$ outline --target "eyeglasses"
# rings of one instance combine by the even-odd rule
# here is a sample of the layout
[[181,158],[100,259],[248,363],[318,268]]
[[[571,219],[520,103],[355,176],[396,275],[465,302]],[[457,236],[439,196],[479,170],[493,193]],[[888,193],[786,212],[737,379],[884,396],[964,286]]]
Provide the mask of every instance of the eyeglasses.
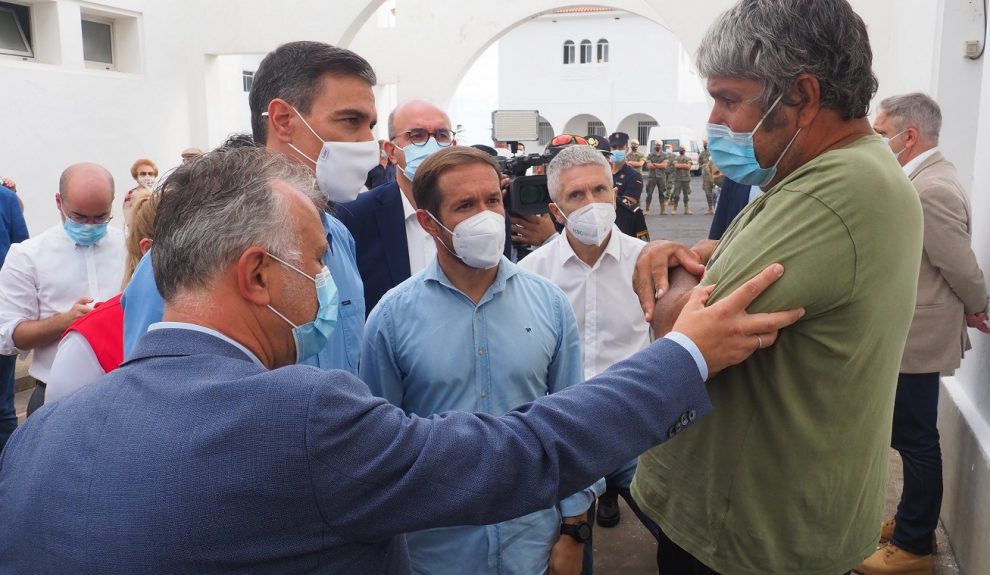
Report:
[[100,225],[109,223],[113,218],[113,214],[107,214],[100,216],[87,216],[73,212],[70,214],[65,214],[66,218],[77,224],[91,224]]
[[550,146],[564,146],[573,144],[582,145],[588,145],[589,143],[584,137],[571,135],[572,134],[563,134],[554,137],[550,142]]
[[438,145],[442,147],[447,147],[452,144],[457,132],[443,128],[431,132],[421,128],[414,128],[400,133],[392,139],[393,141],[400,136],[405,136],[409,139],[411,143],[417,146],[423,146],[428,142],[431,136],[435,139]]
[[148,171],[150,172],[137,172],[138,177],[139,176],[152,176],[157,177],[157,173]]

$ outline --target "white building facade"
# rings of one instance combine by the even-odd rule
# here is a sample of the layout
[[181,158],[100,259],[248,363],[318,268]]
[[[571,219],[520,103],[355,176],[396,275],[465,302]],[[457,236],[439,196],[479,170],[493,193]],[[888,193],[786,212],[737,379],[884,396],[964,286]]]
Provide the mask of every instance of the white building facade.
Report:
[[514,29],[499,40],[499,107],[503,109],[538,109],[544,124],[540,144],[546,145],[549,134],[606,135],[616,131],[624,132],[646,144],[650,128],[657,126],[687,128],[699,135],[703,134],[710,106],[703,85],[679,39],[662,25],[644,17],[615,9],[582,7],[558,10],[529,21]]
[[[499,58],[503,74],[499,107],[539,108],[554,132],[585,132],[589,121],[600,122],[605,130],[635,131],[641,121],[697,123],[693,106],[684,121],[666,116],[684,96],[691,107],[695,87],[685,79],[685,61],[676,45],[691,55],[714,16],[731,4],[731,0],[699,0],[688,6],[663,0],[604,0],[596,4],[631,14],[586,30],[582,14],[544,16],[576,5],[566,0],[493,0],[487,3],[449,0],[341,0],[277,2],[266,0],[0,0],[0,106],[4,120],[0,175],[17,180],[31,231],[36,234],[59,221],[53,200],[60,172],[72,162],[93,161],[107,166],[117,179],[118,198],[132,186],[128,168],[135,158],[149,157],[164,171],[178,163],[180,150],[191,145],[209,149],[223,140],[240,115],[244,79],[237,74],[280,43],[306,38],[346,46],[367,57],[379,74],[379,111],[383,116],[397,102],[419,97],[446,107],[469,67],[492,43],[504,38],[505,50],[524,50],[530,59],[511,69],[511,53]],[[990,157],[990,90],[987,57],[971,60],[963,55],[966,40],[985,41],[983,2],[970,0],[850,0],[869,26],[880,85],[879,97],[919,90],[933,95],[943,106],[942,152],[955,163],[972,197],[975,246],[983,270],[990,270],[990,165],[977,159]],[[990,412],[990,338],[974,334],[974,347],[955,376],[945,378],[940,416],[945,460],[946,494],[942,517],[963,572],[980,573],[990,564]],[[563,47],[568,38],[575,43],[576,65],[563,65]],[[514,41],[513,30],[527,24],[546,32]],[[609,63],[598,63],[598,39],[608,40]],[[580,64],[580,44],[590,41],[593,62]],[[638,76],[633,90],[618,89],[627,76]],[[535,88],[524,100],[511,85]],[[645,70],[653,59],[662,64],[654,76]],[[677,96],[662,78],[675,80]],[[585,102],[583,93],[602,95]]]

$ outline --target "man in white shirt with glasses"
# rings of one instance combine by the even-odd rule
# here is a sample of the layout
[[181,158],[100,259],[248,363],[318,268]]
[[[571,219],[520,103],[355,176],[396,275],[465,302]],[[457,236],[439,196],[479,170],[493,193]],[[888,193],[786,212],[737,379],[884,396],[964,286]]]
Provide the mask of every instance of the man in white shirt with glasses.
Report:
[[61,175],[55,201],[62,223],[33,238],[12,246],[0,274],[0,355],[23,355],[34,349],[34,356],[29,372],[37,383],[28,406],[28,416],[43,404],[46,383],[61,335],[73,321],[90,310],[93,303],[108,299],[120,291],[126,251],[123,231],[109,226],[114,195],[114,180],[104,167],[91,163],[80,163],[68,167]]

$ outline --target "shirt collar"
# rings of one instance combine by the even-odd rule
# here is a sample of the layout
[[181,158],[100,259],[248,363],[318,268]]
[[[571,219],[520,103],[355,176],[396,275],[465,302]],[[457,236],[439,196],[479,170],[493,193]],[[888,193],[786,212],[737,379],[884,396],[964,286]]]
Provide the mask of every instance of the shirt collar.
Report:
[[924,161],[939,151],[937,147],[934,147],[920,154],[902,167],[905,174],[910,177],[914,171],[918,169]]
[[[477,305],[483,304],[495,294],[504,291],[508,279],[518,273],[519,268],[503,255],[499,264],[496,278]],[[423,271],[425,282],[436,282],[451,290],[464,293],[453,285],[443,271],[439,263],[439,256],[433,258]]]
[[407,221],[411,218],[416,218],[416,209],[412,206],[405,193],[399,187],[399,194],[402,202],[403,210],[404,220]]
[[265,369],[267,369],[257,356],[246,347],[240,343],[214,329],[195,324],[183,322],[171,322],[164,321],[151,324],[148,328],[148,331],[160,329],[183,329],[202,333],[216,337],[236,347],[255,363]]
[[[619,262],[621,258],[621,231],[613,223],[611,234],[603,252],[596,265],[607,255]],[[558,265],[563,265],[573,258],[575,260],[584,263],[577,255],[574,251],[567,236],[566,228],[565,231],[558,236],[557,241],[561,242],[558,254]]]

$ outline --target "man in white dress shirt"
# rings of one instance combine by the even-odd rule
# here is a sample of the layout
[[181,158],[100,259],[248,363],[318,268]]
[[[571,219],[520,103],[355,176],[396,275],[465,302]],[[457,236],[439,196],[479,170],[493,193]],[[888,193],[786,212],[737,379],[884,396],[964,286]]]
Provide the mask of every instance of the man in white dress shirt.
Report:
[[[583,374],[586,379],[598,374],[617,362],[648,346],[650,342],[649,326],[645,322],[632,286],[632,276],[636,261],[645,242],[620,232],[615,225],[615,196],[610,165],[599,151],[589,146],[578,146],[563,148],[547,167],[548,185],[553,202],[550,206],[551,213],[566,228],[564,233],[520,261],[520,267],[543,276],[557,284],[567,296],[577,318],[583,353]],[[619,523],[618,494],[622,495],[647,528],[653,530],[654,523],[639,511],[628,492],[637,462],[632,460],[606,477],[608,491],[599,498],[598,524],[609,528]]]
[[0,274],[0,355],[24,355],[34,349],[34,356],[29,372],[37,384],[28,406],[28,415],[44,403],[45,383],[62,334],[74,320],[89,311],[92,303],[106,300],[120,291],[126,251],[122,230],[108,227],[114,195],[114,183],[111,174],[101,166],[89,163],[71,165],[62,173],[55,202],[63,223],[11,248]]

